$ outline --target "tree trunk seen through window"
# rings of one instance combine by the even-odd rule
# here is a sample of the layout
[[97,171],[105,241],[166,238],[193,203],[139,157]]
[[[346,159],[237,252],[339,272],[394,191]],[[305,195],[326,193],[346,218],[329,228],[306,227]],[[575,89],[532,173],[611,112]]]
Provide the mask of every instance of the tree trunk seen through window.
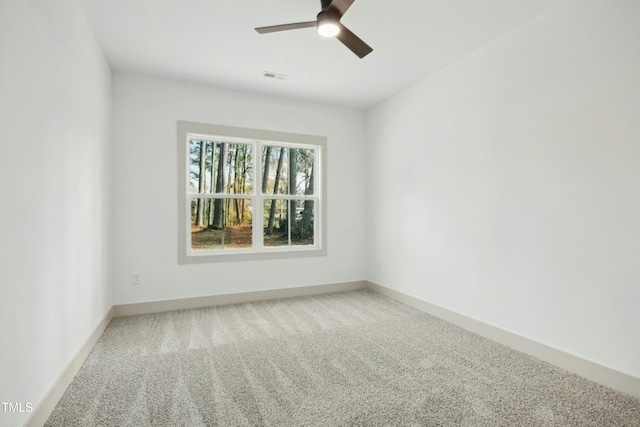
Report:
[[268,182],[267,182],[269,175],[271,161],[271,157],[272,147],[267,145],[266,149],[265,158],[263,166],[262,185],[262,194],[266,194],[267,192],[268,186]]
[[[304,203],[304,209],[302,215],[302,222],[301,237],[304,238],[308,237],[307,232],[313,233],[312,221],[313,209],[314,204],[312,200],[306,200]],[[314,173],[315,165],[312,165],[308,184],[305,193],[307,195],[314,195]]]
[[[219,143],[219,152],[217,172],[215,192],[219,194],[224,192],[224,170],[226,157],[227,145],[226,143]],[[223,218],[224,203],[225,199],[217,198],[214,204],[214,216],[212,226],[215,229],[222,229],[224,225],[224,216]]]
[[[291,148],[289,150],[289,195],[291,196],[296,194],[296,184],[297,162],[297,149]],[[291,236],[295,224],[296,206],[296,201],[289,199],[287,206],[287,217],[286,228],[285,232]]]
[[[201,141],[200,150],[199,173],[199,185],[198,192],[203,194],[205,190],[206,168],[206,141]],[[204,224],[203,216],[204,210],[205,199],[197,199],[197,207],[196,222],[196,226],[203,226]]]
[[[215,189],[216,176],[215,173],[215,159],[217,143],[213,142],[211,144],[210,174],[210,178],[209,187],[211,193],[214,193]],[[208,223],[210,227],[213,223],[214,207],[215,199],[208,199],[209,208]]]
[[[235,150],[235,158],[233,163],[234,167],[233,180],[233,190],[234,194],[241,194],[240,183],[240,146],[237,146]],[[235,223],[240,225],[241,221],[241,213],[240,198],[234,199],[235,215]]]
[[[277,194],[278,186],[280,179],[282,168],[283,160],[285,152],[285,148],[283,146],[280,150],[276,172],[275,181],[273,192],[274,195]],[[266,232],[267,235],[272,235],[274,226],[275,218],[276,204],[276,200],[272,199],[267,229]]]
[[[246,186],[247,182],[246,177],[247,179],[248,165],[247,167],[248,159],[248,152],[249,146],[242,144],[241,171],[239,178],[239,185],[241,194],[246,194],[247,190]],[[246,199],[242,198],[240,201],[240,222],[244,223],[245,221]]]

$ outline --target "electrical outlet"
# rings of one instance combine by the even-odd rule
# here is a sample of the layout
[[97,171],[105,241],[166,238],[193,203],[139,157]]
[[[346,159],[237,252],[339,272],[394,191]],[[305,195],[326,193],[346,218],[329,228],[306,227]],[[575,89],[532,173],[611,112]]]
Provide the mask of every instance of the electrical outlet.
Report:
[[131,274],[131,283],[135,285],[140,284],[142,283],[141,278],[141,276],[139,272],[134,272],[132,273]]

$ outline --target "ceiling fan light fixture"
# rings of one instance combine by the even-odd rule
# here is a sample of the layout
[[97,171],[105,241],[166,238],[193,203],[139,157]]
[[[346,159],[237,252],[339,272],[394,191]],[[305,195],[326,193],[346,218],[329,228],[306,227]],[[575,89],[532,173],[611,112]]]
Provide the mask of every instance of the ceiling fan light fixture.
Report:
[[317,20],[317,30],[320,35],[324,37],[334,37],[338,35],[340,31],[339,17],[327,11],[323,11],[318,15]]
[[329,21],[327,22],[323,22],[318,25],[317,29],[319,34],[324,37],[334,37],[338,35],[340,31],[339,26],[334,22]]

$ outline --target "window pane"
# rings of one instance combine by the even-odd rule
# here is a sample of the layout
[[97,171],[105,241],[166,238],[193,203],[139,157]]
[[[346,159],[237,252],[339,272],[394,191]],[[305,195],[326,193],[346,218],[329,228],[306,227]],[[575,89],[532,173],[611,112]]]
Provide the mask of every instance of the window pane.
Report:
[[253,191],[253,146],[246,144],[218,143],[219,146],[218,151],[223,153],[225,159],[223,183],[224,181],[224,191],[218,191],[219,186],[218,181],[220,175],[218,171],[222,164],[219,159],[216,169],[218,178],[216,180],[216,193],[223,192],[229,194],[251,194]]
[[290,169],[294,171],[293,177],[295,178],[295,182],[290,190],[289,194],[304,195],[314,195],[314,189],[313,180],[315,151],[312,149],[292,149],[290,151]]
[[264,246],[288,246],[288,239],[286,223],[287,221],[287,200],[272,200],[265,200],[264,206],[263,235]]
[[189,164],[190,174],[189,193],[228,194],[251,194],[253,190],[253,146],[246,144],[238,144],[210,141],[190,140],[190,151]]
[[296,212],[294,225],[292,225],[291,238],[292,245],[314,245],[314,202],[309,200],[305,201],[300,200],[296,201],[295,200],[291,202]]
[[288,183],[289,156],[287,148],[274,146],[263,146],[262,149],[262,194],[288,194]]
[[[215,250],[253,247],[252,240],[252,212],[251,199],[193,199],[191,206],[191,234],[192,250]],[[197,213],[200,206],[203,210],[202,216]]]
[[189,175],[190,173],[189,190],[190,193],[206,193],[210,192],[210,176],[211,172],[210,165],[210,155],[212,150],[212,146],[210,142],[199,140],[189,140],[189,146],[190,150],[189,155]]
[[[265,247],[300,245],[314,245],[314,201],[288,200],[272,200],[265,200],[263,226],[263,239]],[[294,214],[289,217],[289,205]]]

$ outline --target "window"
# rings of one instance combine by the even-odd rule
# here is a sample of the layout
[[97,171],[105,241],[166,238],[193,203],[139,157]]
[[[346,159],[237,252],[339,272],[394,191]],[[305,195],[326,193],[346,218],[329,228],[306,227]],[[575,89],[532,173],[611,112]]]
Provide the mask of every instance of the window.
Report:
[[326,174],[326,138],[323,137],[178,121],[179,175],[179,263],[186,263],[251,259],[326,255],[326,211],[325,206]]

